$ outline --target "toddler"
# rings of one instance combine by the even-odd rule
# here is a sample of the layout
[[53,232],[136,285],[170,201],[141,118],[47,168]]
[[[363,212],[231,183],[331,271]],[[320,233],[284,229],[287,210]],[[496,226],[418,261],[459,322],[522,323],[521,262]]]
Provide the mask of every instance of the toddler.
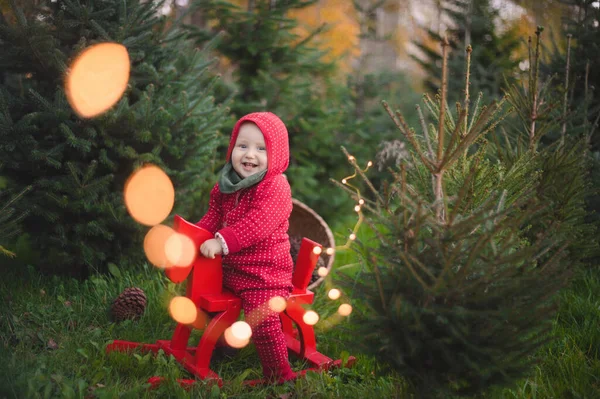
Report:
[[197,225],[215,234],[215,238],[205,241],[200,248],[202,255],[211,258],[218,254],[223,255],[223,285],[242,299],[242,305],[247,322],[252,326],[252,337],[262,365],[264,375],[268,380],[281,381],[293,379],[295,375],[289,364],[287,348],[278,313],[271,311],[265,304],[272,298],[278,296],[288,298],[292,289],[293,262],[290,253],[290,244],[288,235],[289,219],[292,209],[291,189],[283,173],[287,169],[289,162],[288,132],[283,122],[271,112],[257,112],[242,117],[233,128],[225,164],[218,182],[210,193],[209,209]]

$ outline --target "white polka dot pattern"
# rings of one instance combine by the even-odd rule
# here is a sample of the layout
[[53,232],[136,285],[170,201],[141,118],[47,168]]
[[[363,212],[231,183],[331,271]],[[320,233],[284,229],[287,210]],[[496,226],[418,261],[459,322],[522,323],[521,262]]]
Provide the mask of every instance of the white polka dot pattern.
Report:
[[252,339],[257,349],[266,377],[289,379],[293,376],[288,360],[287,349],[278,314],[271,311],[264,304],[277,295],[288,299],[292,286],[293,265],[288,234],[289,220],[293,205],[289,183],[282,173],[287,169],[289,161],[288,133],[282,121],[271,112],[250,114],[240,119],[234,128],[227,157],[228,162],[241,122],[248,121],[255,122],[264,134],[268,160],[268,171],[262,181],[255,185],[231,194],[222,194],[216,183],[210,194],[209,210],[197,224],[215,234],[219,234],[227,244],[228,254],[223,256],[224,286],[232,291],[241,298],[244,314],[257,320],[247,320],[253,327]]

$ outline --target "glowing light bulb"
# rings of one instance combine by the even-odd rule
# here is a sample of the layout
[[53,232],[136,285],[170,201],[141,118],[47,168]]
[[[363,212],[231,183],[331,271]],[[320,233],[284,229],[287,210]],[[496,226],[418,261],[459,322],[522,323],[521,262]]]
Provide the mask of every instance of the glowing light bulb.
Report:
[[333,300],[334,300],[338,299],[341,295],[341,294],[340,290],[333,288],[335,289],[331,289],[328,293],[328,297]]
[[324,277],[327,276],[328,272],[328,269],[324,267],[319,267],[319,268],[317,272],[320,277]]
[[125,185],[124,192],[125,205],[131,217],[141,224],[152,226],[159,224],[170,214],[174,204],[175,191],[172,182],[165,172],[153,165],[149,165],[141,168],[136,171],[130,176]]
[[348,160],[352,161],[355,160],[355,156],[354,158],[351,154],[348,158]]
[[360,199],[359,202],[360,205],[363,205],[365,201],[362,199]]
[[172,318],[179,323],[186,324],[193,324],[197,318],[197,308],[190,298],[179,296],[172,299],[169,306],[169,310]]
[[329,255],[333,255],[335,251],[333,248],[329,248],[326,250],[326,254]]
[[347,183],[347,180],[346,179],[342,179],[342,183],[345,184]]
[[87,48],[73,62],[66,76],[65,83],[65,90],[68,101],[74,111],[81,117],[88,118],[96,116],[103,113],[109,109],[121,98],[127,87],[130,74],[130,59],[126,47],[117,43],[100,43]]
[[286,308],[287,304],[286,300],[283,297],[278,296],[271,298],[269,301],[269,308],[273,311],[279,313],[283,312]]
[[313,253],[316,255],[320,255],[322,251],[322,248],[317,246],[316,245],[313,249]]
[[372,166],[372,162],[370,161],[369,160],[367,165],[368,167]]
[[356,235],[353,233],[351,234],[350,234],[349,238],[350,240],[354,240],[356,239]]
[[308,325],[314,325],[318,322],[319,318],[318,314],[314,311],[310,310],[305,313],[303,317],[303,321]]
[[342,316],[347,316],[351,314],[352,310],[352,306],[349,304],[341,304],[338,309],[338,313]]
[[234,348],[242,348],[249,344],[249,339],[240,339],[234,336],[233,332],[232,327],[229,327],[225,330],[224,334],[224,338],[227,344]]
[[355,212],[360,212],[361,208],[359,205],[356,205],[354,208]]

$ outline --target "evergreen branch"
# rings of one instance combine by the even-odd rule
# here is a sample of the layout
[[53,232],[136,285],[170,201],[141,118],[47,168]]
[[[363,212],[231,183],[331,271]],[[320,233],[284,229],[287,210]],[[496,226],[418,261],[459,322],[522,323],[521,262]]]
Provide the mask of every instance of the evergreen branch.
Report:
[[483,97],[483,93],[481,92],[480,92],[477,97],[474,108],[472,116],[471,121],[469,124],[468,130],[471,130],[474,122],[479,119],[479,106],[481,101]]
[[568,97],[569,79],[570,55],[571,51],[571,41],[572,35],[568,33],[567,38],[567,49],[565,73],[565,82],[563,104],[563,121],[560,142],[560,146],[563,147],[565,142],[566,129],[567,119]]
[[89,23],[93,30],[103,39],[107,41],[112,41],[112,39],[108,33],[94,20],[93,19],[89,21]]
[[[449,42],[446,36],[442,43],[442,78],[440,112],[439,120],[438,137],[437,161],[438,165],[441,165],[444,153],[444,120],[446,104],[447,78],[447,62]],[[438,171],[442,169],[438,167]]]
[[452,162],[470,146],[483,132],[479,130],[483,127],[480,125],[485,125],[491,116],[498,108],[494,100],[490,106],[485,109],[475,125],[464,138],[455,149],[448,157],[445,164],[449,164]]
[[387,103],[388,102],[382,101],[382,104],[388,114],[392,119],[396,126],[411,144],[426,167],[432,172],[434,171],[435,165],[432,160],[430,160],[426,157],[421,148],[412,131],[407,127],[405,122],[400,113],[396,113],[400,119],[400,121],[397,120],[394,114]]
[[0,253],[1,253],[6,256],[12,258],[16,257],[16,253],[13,252],[5,248],[4,246],[0,245]]
[[375,258],[373,255],[371,258],[373,262],[373,269],[375,272],[376,281],[379,289],[380,298],[382,306],[382,307],[385,311],[386,307],[386,304],[384,292],[381,281],[381,274]]
[[424,116],[421,109],[419,105],[416,105],[416,109],[418,113],[419,119],[428,150],[428,155],[432,160],[433,158],[433,154],[434,154],[429,135]]
[[[438,169],[448,169],[449,164],[447,159],[452,150],[452,148],[461,135],[460,131],[462,127],[462,125],[465,121],[465,116],[467,113],[466,109],[461,111],[458,118],[459,122],[455,127],[455,128],[452,132],[450,140],[446,149],[444,153],[444,157],[438,166]],[[460,147],[460,142],[459,145]]]
[[465,88],[464,95],[465,93],[464,106],[465,112],[463,125],[464,123],[465,130],[462,135],[463,137],[466,136],[468,129],[469,105],[470,105],[470,88],[469,90],[470,83],[469,78],[470,80],[470,72],[471,60],[472,46],[469,44],[466,49],[467,57],[466,63],[465,84]]
[[[475,158],[475,164],[471,167],[469,172],[460,189],[455,203],[452,211],[450,212],[448,222],[448,228],[451,228],[457,215],[460,210],[463,203],[472,180],[477,172],[479,164],[481,158]],[[467,208],[471,201],[470,201],[465,205],[465,209]]]
[[28,24],[27,19],[24,14],[22,10],[16,5],[15,0],[9,0],[9,3],[12,10],[20,27],[24,29],[28,27]]
[[599,111],[595,119],[590,132],[588,136],[588,139],[591,143],[591,139],[595,131],[599,124],[600,120],[600,113]]
[[0,209],[0,212],[3,212],[14,203],[19,200],[19,199],[33,188],[33,186],[29,185],[22,190],[15,196],[8,201],[4,203]]

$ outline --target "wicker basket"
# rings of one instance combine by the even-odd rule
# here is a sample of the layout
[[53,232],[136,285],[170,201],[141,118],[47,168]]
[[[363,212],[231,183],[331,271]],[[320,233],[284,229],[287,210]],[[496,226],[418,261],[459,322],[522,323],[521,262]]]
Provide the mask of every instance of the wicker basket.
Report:
[[[334,255],[327,255],[325,251],[328,248],[335,248],[335,243],[333,234],[326,222],[312,209],[297,199],[292,199],[293,205],[293,209],[290,217],[288,234],[291,236],[305,237],[323,245],[323,251],[320,256],[324,260],[327,270],[330,272],[334,261]],[[321,277],[308,286],[308,289],[313,289],[320,285],[325,277]]]

